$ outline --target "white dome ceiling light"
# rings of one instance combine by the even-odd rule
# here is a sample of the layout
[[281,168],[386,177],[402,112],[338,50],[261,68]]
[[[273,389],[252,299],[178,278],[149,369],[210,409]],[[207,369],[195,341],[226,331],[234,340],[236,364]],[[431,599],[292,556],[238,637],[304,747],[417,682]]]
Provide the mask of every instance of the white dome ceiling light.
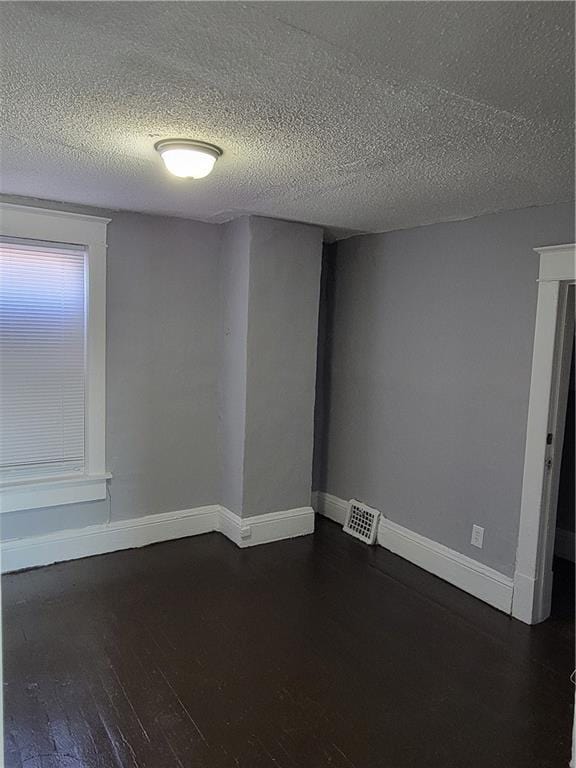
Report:
[[206,177],[212,170],[216,161],[222,154],[222,150],[216,146],[200,141],[185,139],[168,139],[157,142],[154,146],[161,156],[168,171],[177,177],[198,179]]

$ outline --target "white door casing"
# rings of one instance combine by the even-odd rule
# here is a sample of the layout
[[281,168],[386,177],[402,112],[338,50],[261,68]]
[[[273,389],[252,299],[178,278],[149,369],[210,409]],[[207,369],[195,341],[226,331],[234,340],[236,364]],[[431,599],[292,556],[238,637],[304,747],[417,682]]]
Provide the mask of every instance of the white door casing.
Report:
[[571,244],[536,249],[540,256],[538,295],[526,439],[519,534],[514,583],[512,616],[528,624],[535,624],[545,620],[550,615],[556,508],[567,396],[570,359],[574,329],[574,305],[569,286],[575,281],[576,245]]

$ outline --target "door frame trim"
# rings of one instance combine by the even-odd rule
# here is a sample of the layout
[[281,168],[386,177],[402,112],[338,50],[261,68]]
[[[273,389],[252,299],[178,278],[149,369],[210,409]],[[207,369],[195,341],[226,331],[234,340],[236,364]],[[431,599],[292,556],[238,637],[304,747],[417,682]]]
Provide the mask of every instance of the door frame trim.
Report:
[[[564,428],[572,339],[574,332],[574,311],[568,300],[570,284],[575,280],[576,244],[567,244],[558,246],[535,248],[540,257],[537,307],[534,339],[519,531],[512,606],[512,616],[526,623],[534,624],[545,620],[551,614],[552,571],[557,496]],[[552,442],[547,446],[547,437],[552,433]]]

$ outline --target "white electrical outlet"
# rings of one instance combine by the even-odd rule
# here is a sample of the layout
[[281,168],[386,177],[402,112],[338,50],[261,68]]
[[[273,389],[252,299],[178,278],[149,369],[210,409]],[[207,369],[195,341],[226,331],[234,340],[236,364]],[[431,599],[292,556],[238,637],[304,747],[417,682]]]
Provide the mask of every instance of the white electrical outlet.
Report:
[[481,549],[483,546],[484,528],[478,525],[474,524],[472,530],[471,544]]

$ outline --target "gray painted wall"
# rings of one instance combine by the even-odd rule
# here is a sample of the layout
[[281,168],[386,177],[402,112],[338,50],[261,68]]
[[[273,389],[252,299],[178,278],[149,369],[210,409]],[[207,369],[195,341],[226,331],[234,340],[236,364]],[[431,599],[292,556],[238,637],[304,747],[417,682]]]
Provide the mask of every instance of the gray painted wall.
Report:
[[330,371],[332,334],[328,332],[331,328],[334,303],[331,299],[334,274],[330,260],[334,258],[337,252],[337,244],[325,244],[323,248],[319,306],[317,346],[316,390],[314,417],[313,476],[313,488],[317,490],[323,487],[324,480],[326,441],[327,433],[327,419],[331,386]]
[[220,277],[222,309],[220,398],[221,410],[219,418],[221,454],[221,503],[236,514],[241,514],[243,502],[247,364],[249,280],[250,270],[250,218],[242,217],[223,226],[222,248],[220,258]]
[[[317,324],[322,232],[319,228],[264,219],[245,218],[220,226],[173,218],[75,208],[79,212],[108,215],[107,328],[107,465],[113,476],[106,501],[31,510],[1,515],[2,539],[26,537],[124,519],[219,503],[245,516],[310,505]],[[65,208],[48,202],[17,199],[13,202]]]
[[[318,415],[323,451],[316,463],[315,488],[346,499],[356,497],[381,510],[391,520],[512,576],[516,553],[537,287],[538,258],[532,248],[574,241],[572,206],[568,204],[507,212],[464,221],[351,239],[338,244],[336,255],[328,256],[326,328],[322,354],[329,358],[318,387],[327,387]],[[482,551],[470,545],[472,522],[486,527]]]
[[250,219],[251,240],[249,313],[248,318],[248,352],[243,516],[247,516],[307,506],[311,504],[313,435],[319,295],[322,251],[322,230],[315,227],[256,217]]
[[109,518],[117,520],[215,503],[219,500],[218,420],[219,336],[220,320],[218,255],[221,227],[179,219],[113,212],[108,232],[107,379],[107,464],[113,475],[109,501],[58,507],[2,515],[2,538],[28,536],[104,522]]

